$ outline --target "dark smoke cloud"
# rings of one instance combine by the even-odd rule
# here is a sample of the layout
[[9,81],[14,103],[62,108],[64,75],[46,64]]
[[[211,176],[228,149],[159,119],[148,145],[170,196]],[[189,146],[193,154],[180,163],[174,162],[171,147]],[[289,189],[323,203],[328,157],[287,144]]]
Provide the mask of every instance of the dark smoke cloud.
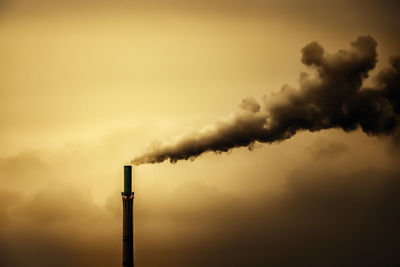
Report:
[[390,61],[391,66],[380,72],[374,79],[374,85],[370,87],[363,87],[363,81],[369,77],[369,72],[374,69],[377,61],[377,42],[370,36],[361,36],[351,43],[351,48],[344,50],[340,50],[332,54],[326,53],[321,45],[315,41],[302,48],[302,63],[309,67],[311,71],[300,75],[299,88],[294,88],[287,85],[283,86],[280,92],[265,99],[264,108],[253,98],[244,99],[235,113],[197,131],[186,132],[169,143],[154,142],[144,153],[132,160],[133,164],[155,163],[167,160],[174,162],[185,159],[193,159],[207,151],[226,152],[235,147],[247,147],[252,148],[255,142],[269,143],[286,140],[300,131],[319,131],[324,129],[339,128],[345,131],[351,131],[360,128],[369,135],[395,135],[399,131],[400,119],[400,57],[392,57]]

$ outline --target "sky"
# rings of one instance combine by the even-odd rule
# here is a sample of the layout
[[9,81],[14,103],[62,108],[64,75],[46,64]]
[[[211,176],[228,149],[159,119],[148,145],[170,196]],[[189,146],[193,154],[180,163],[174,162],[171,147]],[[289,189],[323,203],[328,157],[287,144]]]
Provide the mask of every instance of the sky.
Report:
[[[178,137],[210,125],[236,111],[244,99],[254,99],[261,103],[265,97],[278,94],[285,85],[296,88],[302,87],[301,72],[315,74],[315,69],[302,63],[303,48],[316,40],[329,56],[349,47],[360,36],[372,36],[377,43],[377,63],[362,84],[367,87],[374,84],[374,76],[389,66],[390,56],[400,55],[400,22],[398,17],[399,1],[366,1],[222,0],[184,1],[180,0],[122,1],[1,0],[0,5],[0,231],[0,266],[120,266],[122,259],[122,210],[123,166],[145,151],[154,140],[173,143]],[[334,127],[317,131],[300,130],[289,139],[267,144],[256,142],[251,150],[245,147],[235,148],[226,153],[206,152],[194,160],[134,166],[135,216],[135,260],[137,266],[211,266],[293,266],[300,263],[305,266],[396,266],[400,263],[397,248],[400,238],[398,211],[400,176],[398,139],[383,134],[371,135],[358,128],[349,132]]]

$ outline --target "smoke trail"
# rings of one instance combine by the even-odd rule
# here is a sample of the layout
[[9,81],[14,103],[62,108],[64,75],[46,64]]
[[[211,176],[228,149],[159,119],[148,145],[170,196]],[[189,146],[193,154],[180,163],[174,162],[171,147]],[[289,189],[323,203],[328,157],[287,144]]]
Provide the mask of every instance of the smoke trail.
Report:
[[321,45],[314,41],[302,49],[302,63],[314,70],[316,74],[314,78],[308,73],[301,73],[298,89],[286,85],[282,87],[281,91],[264,100],[264,109],[254,98],[246,98],[242,100],[237,111],[213,124],[192,132],[186,132],[169,143],[154,143],[141,155],[132,160],[133,164],[155,163],[167,160],[174,162],[185,159],[193,159],[206,151],[225,152],[236,147],[252,146],[255,142],[268,143],[285,140],[295,135],[298,131],[307,130],[312,132],[332,128],[340,128],[347,132],[360,128],[366,133],[372,135],[394,135],[399,133],[400,125],[400,57],[392,57],[390,61],[391,66],[379,73],[374,79],[374,87],[363,87],[363,82],[368,76],[369,71],[375,68],[377,60],[376,42],[371,36],[362,36],[352,43],[349,49],[330,54],[326,53]]

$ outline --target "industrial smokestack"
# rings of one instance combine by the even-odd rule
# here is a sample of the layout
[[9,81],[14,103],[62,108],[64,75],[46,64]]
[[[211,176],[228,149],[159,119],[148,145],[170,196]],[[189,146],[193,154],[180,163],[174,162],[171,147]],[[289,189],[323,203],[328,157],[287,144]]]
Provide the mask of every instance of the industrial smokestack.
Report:
[[122,192],[123,212],[123,267],[134,267],[134,250],[133,229],[133,204],[134,194],[132,191],[132,166],[124,166],[124,192]]

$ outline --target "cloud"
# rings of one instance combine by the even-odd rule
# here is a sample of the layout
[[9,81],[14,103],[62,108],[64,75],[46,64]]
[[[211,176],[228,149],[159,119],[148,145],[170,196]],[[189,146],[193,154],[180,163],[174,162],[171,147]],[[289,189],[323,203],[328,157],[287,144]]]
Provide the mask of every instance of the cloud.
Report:
[[343,143],[331,141],[331,142],[322,139],[307,147],[306,151],[310,152],[313,157],[317,159],[332,159],[341,155],[347,152],[349,149],[347,145]]
[[[288,176],[287,189],[285,193],[275,196],[263,196],[256,202],[247,202],[245,196],[235,201],[229,201],[221,194],[219,199],[214,197],[215,203],[224,204],[223,213],[210,202],[206,204],[206,208],[197,210],[194,221],[184,220],[182,227],[174,228],[172,238],[168,243],[164,239],[154,240],[147,246],[143,244],[137,248],[137,254],[144,258],[138,258],[138,264],[150,266],[294,266],[300,264],[308,266],[394,266],[400,261],[396,249],[400,236],[397,226],[400,221],[396,205],[400,199],[397,193],[400,188],[399,170],[386,171],[373,169],[364,169],[343,175],[331,170],[305,168],[296,170]],[[171,212],[168,218],[178,225],[182,218]],[[212,193],[203,187],[197,191],[206,196]]]
[[[0,266],[106,266],[117,266],[120,262],[120,227],[119,220],[93,198],[93,192],[86,189],[82,182],[77,184],[70,181],[70,173],[65,171],[58,162],[67,161],[65,157],[66,151],[62,150],[51,154],[46,161],[46,152],[31,151],[0,159]],[[79,164],[75,163],[74,175],[83,180],[84,176],[81,168],[86,169],[84,161]]]
[[[78,190],[49,190],[37,193],[32,197],[23,197],[17,204],[8,205],[8,210],[0,231],[0,266],[7,266],[85,266],[115,266],[120,262],[119,247],[119,230],[114,220],[107,211],[87,199],[81,194],[77,194]],[[11,199],[17,195],[12,193]]]
[[[248,189],[250,177],[261,169],[240,174],[243,188],[242,193],[227,191],[228,186],[218,186],[212,183],[214,177],[203,175],[193,181],[191,174],[178,181],[164,179],[167,170],[160,167],[164,171],[162,178],[144,186],[144,179],[137,195],[135,210],[136,264],[150,267],[161,266],[293,266],[299,263],[309,266],[395,266],[398,262],[397,245],[400,240],[400,233],[397,228],[400,221],[397,210],[400,170],[396,163],[392,165],[385,161],[384,166],[366,167],[368,162],[358,162],[350,156],[344,165],[335,163],[315,157],[309,158],[303,153],[315,153],[311,150],[295,150],[292,159],[298,159],[297,169],[288,163],[283,167],[290,169],[282,189],[276,192],[265,189],[268,194],[255,193]],[[48,175],[48,166],[52,164],[44,160],[38,152],[32,152],[29,157],[17,156],[3,161],[2,170],[12,170],[11,166],[23,168],[24,160],[15,166],[15,159],[31,159],[33,164],[27,167],[32,174],[22,189],[8,184],[13,178],[1,176],[0,199],[0,266],[115,266],[121,264],[121,201],[119,191],[112,189],[106,203],[98,203],[89,191],[82,186],[83,181],[90,176],[99,179],[97,158],[83,161],[75,156],[69,164],[76,168],[52,177],[51,183],[42,183],[40,188],[30,190],[41,175]],[[259,186],[270,187],[277,167],[271,166]],[[53,161],[58,162],[66,159],[65,151],[50,154]],[[329,147],[337,141],[325,137],[322,143],[316,142],[316,146]],[[71,186],[68,180],[73,173],[78,182]],[[164,168],[176,169],[180,166],[163,165]],[[86,146],[81,153],[90,154],[90,149]],[[282,150],[275,153],[283,162]],[[377,157],[386,156],[378,153]]]

